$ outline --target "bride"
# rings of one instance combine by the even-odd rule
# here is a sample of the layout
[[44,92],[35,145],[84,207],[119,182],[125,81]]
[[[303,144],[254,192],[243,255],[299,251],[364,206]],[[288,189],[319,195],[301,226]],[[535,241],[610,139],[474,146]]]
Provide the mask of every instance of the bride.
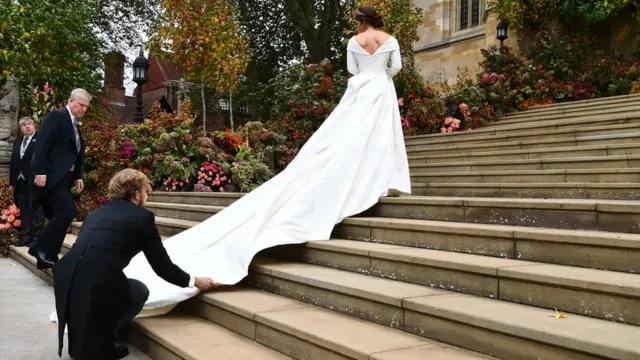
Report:
[[[349,40],[347,48],[348,71],[353,75],[348,82],[348,87],[339,104],[284,171],[209,219],[164,241],[164,245],[173,262],[188,273],[211,278],[218,284],[227,285],[236,284],[246,276],[252,257],[263,249],[281,245],[327,240],[336,224],[375,205],[381,196],[387,196],[390,190],[405,193],[411,193],[410,177],[396,93],[392,79],[402,68],[399,46],[396,39],[378,30],[384,23],[373,7],[358,8],[354,16],[357,23],[358,35]],[[140,281],[147,285],[150,295],[139,317],[165,314],[178,303],[196,295],[198,288],[180,288],[164,281],[155,274],[143,254],[139,252],[124,271],[126,276]]]

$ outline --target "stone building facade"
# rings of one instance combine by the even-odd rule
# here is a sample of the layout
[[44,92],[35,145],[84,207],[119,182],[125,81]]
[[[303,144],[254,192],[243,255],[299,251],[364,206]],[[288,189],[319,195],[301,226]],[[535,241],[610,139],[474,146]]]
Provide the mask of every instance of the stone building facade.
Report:
[[[418,31],[420,39],[414,46],[414,51],[417,70],[427,82],[436,83],[445,80],[451,84],[455,82],[457,75],[466,69],[471,77],[477,74],[479,61],[482,61],[481,49],[500,44],[496,37],[498,19],[488,6],[488,0],[414,0],[414,4],[423,10],[423,22]],[[592,28],[596,36],[596,44],[598,49],[609,55],[629,56],[639,48],[640,33],[629,37],[624,41],[615,40],[621,29],[634,21],[631,13],[624,13]],[[532,42],[524,33],[523,40],[519,40],[519,36],[513,29],[509,29],[505,45],[511,47],[517,55],[523,47]]]
[[[496,37],[497,33],[497,19],[487,7],[487,0],[414,0],[415,5],[424,11],[423,24],[417,29],[421,39],[414,46],[417,70],[425,80],[432,82],[446,81],[450,83],[455,82],[456,76],[464,69],[468,70],[471,76],[477,73],[478,64],[482,59],[480,50],[499,43]],[[515,48],[516,44],[514,35],[511,34],[504,44]]]

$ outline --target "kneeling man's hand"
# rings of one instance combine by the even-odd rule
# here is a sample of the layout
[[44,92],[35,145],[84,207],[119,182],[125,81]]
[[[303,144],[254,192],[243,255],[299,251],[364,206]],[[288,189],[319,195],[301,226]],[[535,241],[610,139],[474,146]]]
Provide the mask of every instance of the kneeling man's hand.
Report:
[[195,277],[195,281],[194,284],[198,289],[203,290],[207,290],[216,286],[216,284],[212,279],[204,277]]
[[36,175],[34,181],[35,185],[39,187],[44,187],[46,183],[46,175]]

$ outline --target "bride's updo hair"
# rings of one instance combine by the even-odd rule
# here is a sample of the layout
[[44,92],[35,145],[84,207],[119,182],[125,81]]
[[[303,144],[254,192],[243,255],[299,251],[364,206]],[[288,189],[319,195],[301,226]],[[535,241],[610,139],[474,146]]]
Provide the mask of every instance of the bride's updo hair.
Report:
[[362,23],[367,24],[377,29],[383,27],[384,25],[382,18],[376,11],[375,7],[370,6],[358,7],[355,13],[354,19]]

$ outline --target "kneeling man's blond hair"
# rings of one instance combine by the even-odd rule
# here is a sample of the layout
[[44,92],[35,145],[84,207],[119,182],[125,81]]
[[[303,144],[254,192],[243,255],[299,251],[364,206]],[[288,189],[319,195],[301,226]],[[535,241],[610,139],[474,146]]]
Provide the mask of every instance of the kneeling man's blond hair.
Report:
[[146,175],[137,170],[128,168],[120,171],[113,176],[109,183],[108,190],[108,197],[110,200],[119,199],[130,199],[134,197],[137,192],[142,190],[147,192],[151,190],[150,181]]

